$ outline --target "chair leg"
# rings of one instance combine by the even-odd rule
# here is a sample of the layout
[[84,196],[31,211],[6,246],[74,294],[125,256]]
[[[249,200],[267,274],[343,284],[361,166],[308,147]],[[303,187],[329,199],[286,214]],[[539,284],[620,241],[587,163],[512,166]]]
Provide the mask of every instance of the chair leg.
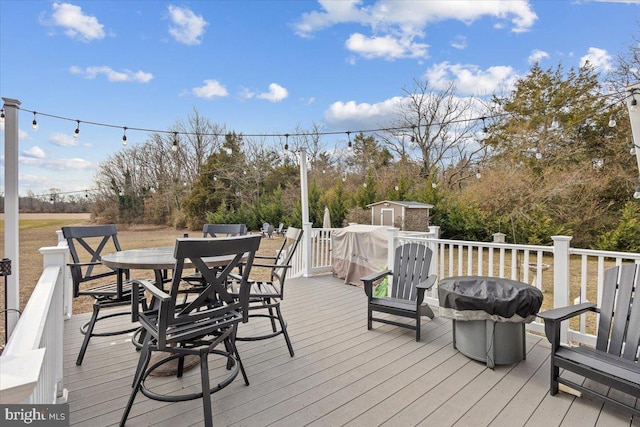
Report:
[[93,304],[93,313],[91,319],[87,325],[86,331],[84,331],[84,337],[82,345],[78,356],[76,361],[76,365],[80,366],[82,364],[84,356],[88,346],[89,341],[92,335],[95,324],[97,320],[100,308],[98,304]]
[[286,323],[283,318],[282,315],[280,308],[280,307],[279,303],[276,307],[277,314],[283,334],[289,351],[291,357],[295,356],[294,355],[294,351],[287,331]]
[[141,351],[140,357],[134,380],[130,397],[126,406],[119,425],[124,426],[125,424],[137,394],[140,389],[142,382],[144,378],[144,374],[148,366],[150,360],[149,341],[149,337],[145,338],[145,342],[144,346]]
[[149,349],[149,345],[151,336],[146,334],[140,351],[140,355],[133,382],[131,387],[135,387],[136,384],[140,382],[145,370],[149,364],[150,358],[151,353]]
[[421,317],[418,313],[416,321],[416,341],[419,342],[421,337]]
[[201,382],[202,388],[203,407],[204,413],[204,425],[207,427],[213,427],[212,416],[211,398],[210,387],[209,375],[208,368],[208,349],[200,351]]
[[368,309],[367,326],[368,330],[371,330],[372,328],[372,310],[369,305]]
[[[278,331],[277,330],[275,322],[274,315],[272,307],[269,307],[268,309],[272,326],[272,331],[274,332]],[[266,299],[265,302],[268,304],[270,304],[270,299]]]
[[234,354],[236,358],[236,360],[239,365],[239,367],[246,385],[249,386],[250,384],[243,365],[236,345],[234,340],[235,338],[235,332],[233,335],[234,337],[228,339],[229,346],[233,349],[231,353],[229,354]]
[[554,357],[552,353],[550,362],[551,364],[550,386],[550,390],[549,393],[553,396],[557,394],[559,390],[559,383],[557,382],[557,378],[559,375],[559,369],[554,363]]

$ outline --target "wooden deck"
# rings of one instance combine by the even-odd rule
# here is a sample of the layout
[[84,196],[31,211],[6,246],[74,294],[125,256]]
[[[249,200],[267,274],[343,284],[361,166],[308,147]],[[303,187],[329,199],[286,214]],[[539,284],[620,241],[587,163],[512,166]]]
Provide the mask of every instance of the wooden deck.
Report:
[[[316,425],[321,426],[454,426],[619,426],[640,424],[628,415],[600,403],[562,393],[554,397],[548,395],[549,367],[549,346],[546,339],[527,334],[527,359],[513,366],[499,366],[494,370],[457,352],[452,346],[451,321],[444,319],[424,320],[421,342],[415,342],[414,331],[375,323],[372,332],[366,329],[366,301],[362,289],[346,285],[328,275],[288,281],[283,308],[296,354],[291,359],[282,336],[259,342],[239,342],[238,346],[251,383],[247,388],[240,377],[225,389],[212,395],[214,426]],[[69,392],[71,425],[103,426],[118,424],[131,389],[130,385],[138,356],[126,335],[92,338],[82,366],[74,366],[81,339],[78,329],[88,316],[78,315],[65,323],[65,385]],[[173,403],[156,402],[138,393],[127,426],[181,426],[202,425],[201,400]],[[171,394],[199,383],[199,369],[193,369],[181,379],[173,377],[153,378],[148,384],[157,384],[157,389]],[[226,372],[211,362],[212,383]],[[241,325],[241,332],[259,327],[256,321]],[[115,323],[127,321],[128,317],[122,316],[108,320]]]

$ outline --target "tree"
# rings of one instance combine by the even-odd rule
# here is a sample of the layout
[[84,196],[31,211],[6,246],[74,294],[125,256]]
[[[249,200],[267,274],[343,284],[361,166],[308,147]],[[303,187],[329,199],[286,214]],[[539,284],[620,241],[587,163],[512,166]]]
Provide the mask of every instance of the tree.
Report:
[[436,91],[430,86],[428,81],[415,79],[412,88],[404,90],[406,96],[399,108],[398,117],[389,127],[393,129],[385,139],[387,145],[401,160],[416,155],[420,165],[420,176],[426,178],[453,164],[458,166],[456,172],[449,175],[449,186],[459,179],[468,178],[470,167],[482,162],[486,154],[485,145],[477,143],[480,123],[476,120],[469,120],[479,114],[477,102],[472,98],[462,98],[457,96],[453,82],[441,91]]

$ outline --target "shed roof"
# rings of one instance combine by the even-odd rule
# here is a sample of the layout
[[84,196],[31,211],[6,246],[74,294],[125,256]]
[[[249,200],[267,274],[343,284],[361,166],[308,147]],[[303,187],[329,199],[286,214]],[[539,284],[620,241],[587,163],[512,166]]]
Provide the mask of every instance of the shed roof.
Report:
[[372,203],[367,205],[367,207],[371,207],[386,203],[391,204],[402,206],[412,209],[429,209],[433,208],[433,205],[418,202],[414,201],[394,201],[384,200],[378,202]]

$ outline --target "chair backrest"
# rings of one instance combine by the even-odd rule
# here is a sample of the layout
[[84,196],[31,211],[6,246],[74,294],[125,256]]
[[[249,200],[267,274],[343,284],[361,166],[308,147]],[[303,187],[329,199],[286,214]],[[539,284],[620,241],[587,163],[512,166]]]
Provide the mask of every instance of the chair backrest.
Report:
[[[116,224],[108,225],[84,226],[68,226],[62,227],[62,233],[67,242],[72,260],[72,264],[69,265],[74,287],[74,297],[84,294],[80,289],[80,283],[116,275],[117,271],[102,267],[101,259],[102,253],[120,251],[121,249],[117,236]],[[90,294],[95,294],[95,292],[86,292]],[[128,279],[128,271],[126,275]]]
[[415,301],[417,296],[416,285],[425,280],[429,277],[429,269],[432,256],[432,250],[425,246],[414,242],[404,244],[396,248],[395,253],[393,273],[393,281],[391,297],[408,300]]
[[203,237],[228,237],[245,235],[247,232],[247,228],[245,224],[204,224],[203,229]]
[[637,362],[638,347],[640,342],[640,303],[632,303],[639,296],[635,293],[640,291],[640,264],[627,264],[607,269],[604,274],[602,301],[600,305],[600,315],[596,345],[596,349]]
[[[285,265],[290,266],[294,254],[302,238],[303,231],[304,230],[292,227],[288,227],[282,244],[276,255],[276,260],[275,264],[280,265]],[[281,292],[289,268],[281,268],[273,267],[271,274],[271,281],[278,280],[281,285]]]
[[264,223],[263,223],[261,231],[263,232],[267,232],[267,231],[270,226],[271,225],[267,222],[266,222]]
[[[227,312],[241,313],[244,322],[248,321],[248,308],[250,287],[247,283],[256,252],[260,243],[260,235],[246,235],[226,238],[205,238],[177,239],[174,251],[176,261],[169,293],[170,299],[162,303],[158,320],[159,332],[158,342],[160,346],[172,342],[180,342],[200,336],[210,327],[221,327]],[[187,257],[201,274],[204,282],[198,295],[192,300],[183,303],[183,294],[181,294],[182,274]],[[239,299],[235,298],[228,293],[227,284],[234,279],[239,287]],[[232,272],[242,265],[241,279],[228,277]],[[215,266],[209,267],[207,258],[221,257]],[[187,328],[187,323],[193,326]]]

